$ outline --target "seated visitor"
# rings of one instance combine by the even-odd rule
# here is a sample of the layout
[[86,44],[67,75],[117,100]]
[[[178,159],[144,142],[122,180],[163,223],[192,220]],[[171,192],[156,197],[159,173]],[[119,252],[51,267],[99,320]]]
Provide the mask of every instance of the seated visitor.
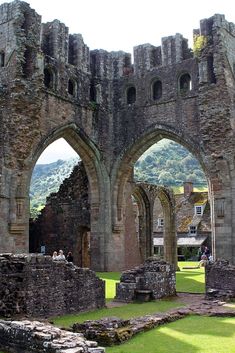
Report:
[[73,262],[73,259],[72,252],[68,252],[68,254],[66,258],[67,261],[69,262]]
[[54,251],[52,257],[53,260],[56,260],[57,256],[58,256],[57,251]]
[[63,255],[63,250],[59,250],[59,254],[56,258],[56,260],[66,260],[65,257],[64,253]]

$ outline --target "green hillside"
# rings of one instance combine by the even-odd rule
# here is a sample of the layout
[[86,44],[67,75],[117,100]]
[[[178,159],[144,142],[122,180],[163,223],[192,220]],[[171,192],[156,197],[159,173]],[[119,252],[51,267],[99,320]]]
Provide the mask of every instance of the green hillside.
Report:
[[189,151],[182,146],[170,140],[164,139],[158,143],[154,145],[147,151],[146,151],[136,163],[134,172],[135,180],[142,181],[146,181],[150,183],[170,186],[174,187],[181,186],[184,181],[192,181],[196,186],[206,187],[207,183],[203,172],[198,162]]
[[69,177],[74,167],[80,159],[79,157],[66,160],[59,160],[55,162],[48,164],[36,164],[32,176],[30,190],[30,208],[31,216],[35,217],[44,206],[46,201],[46,197],[51,193],[58,191],[59,187],[65,178]]

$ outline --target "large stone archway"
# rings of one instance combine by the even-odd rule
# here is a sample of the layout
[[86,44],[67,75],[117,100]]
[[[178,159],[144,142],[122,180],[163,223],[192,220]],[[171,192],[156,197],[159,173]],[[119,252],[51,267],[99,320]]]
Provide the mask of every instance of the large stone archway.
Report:
[[213,253],[216,258],[224,257],[235,263],[235,162],[235,109],[235,80],[234,76],[235,48],[235,25],[226,21],[223,15],[216,15],[200,22],[200,29],[194,31],[195,51],[189,49],[185,38],[179,34],[163,38],[160,46],[145,44],[134,47],[134,64],[130,54],[119,51],[110,53],[103,50],[90,51],[80,34],[71,35],[65,25],[57,20],[45,24],[41,23],[41,17],[25,2],[16,1],[0,6],[0,49],[1,57],[0,78],[1,82],[0,93],[1,102],[0,111],[0,251],[27,251],[28,186],[33,165],[44,148],[55,139],[63,136],[82,157],[92,189],[92,224],[93,250],[97,255],[97,261],[91,267],[102,270],[123,269],[124,258],[123,225],[123,208],[127,184],[134,163],[146,149],[164,137],[170,138],[184,145],[195,155],[203,167],[208,180],[212,214]]
[[[12,237],[13,246],[12,250],[18,252],[28,252],[28,230],[29,208],[29,194],[30,182],[33,169],[38,158],[46,147],[59,138],[63,137],[73,148],[83,160],[89,182],[90,196],[91,242],[91,266],[95,269],[105,269],[105,238],[110,231],[108,227],[108,218],[105,222],[105,215],[100,215],[101,209],[107,209],[107,205],[104,197],[109,194],[108,184],[105,184],[105,180],[107,179],[106,170],[102,163],[99,152],[96,147],[92,142],[76,125],[72,123],[53,130],[33,148],[29,157],[25,160],[24,167],[18,171],[17,176],[12,176],[13,180],[11,192],[12,197],[11,204],[11,218],[9,224],[9,233],[8,237]],[[105,228],[107,228],[107,234],[105,235]]]

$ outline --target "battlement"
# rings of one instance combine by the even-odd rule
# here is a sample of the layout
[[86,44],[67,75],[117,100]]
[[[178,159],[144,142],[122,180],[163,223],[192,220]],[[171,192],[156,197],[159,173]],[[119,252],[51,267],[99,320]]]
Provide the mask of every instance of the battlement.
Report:
[[[122,79],[132,85],[135,80],[148,74],[154,73],[155,77],[162,75],[173,75],[177,71],[178,77],[184,72],[189,74],[190,78],[199,76],[199,83],[216,83],[216,75],[220,74],[220,69],[214,70],[214,51],[218,49],[222,51],[227,49],[227,57],[231,67],[234,72],[235,25],[225,20],[225,16],[217,14],[208,19],[201,20],[199,29],[194,30],[194,51],[188,47],[188,40],[178,33],[173,36],[163,37],[159,47],[148,43],[134,47],[134,62],[132,63],[131,54],[121,51],[109,52],[102,49],[90,51],[81,34],[70,34],[67,26],[58,20],[46,23],[41,23],[41,17],[23,1],[16,0],[0,6],[0,25],[1,29],[0,40],[0,74],[3,85],[9,85],[9,71],[11,79],[27,80],[32,83],[35,78],[47,89],[52,90],[61,96],[87,102],[94,101],[99,104],[106,104],[109,96],[106,90],[107,82]],[[199,65],[195,68],[194,60]],[[223,36],[218,36],[219,31]],[[195,82],[194,87],[198,86]]]

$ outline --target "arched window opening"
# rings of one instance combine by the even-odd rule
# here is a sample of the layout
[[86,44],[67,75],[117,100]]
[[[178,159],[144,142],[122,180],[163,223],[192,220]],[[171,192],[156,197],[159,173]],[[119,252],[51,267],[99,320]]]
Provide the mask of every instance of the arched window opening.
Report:
[[44,71],[44,84],[47,88],[51,89],[54,88],[54,75],[52,71],[53,70],[51,70],[47,68],[45,68]]
[[134,87],[129,87],[127,91],[127,104],[129,104],[130,105],[135,103],[136,99],[136,88]]
[[216,78],[214,68],[214,59],[212,55],[207,57],[207,66],[208,78],[208,82],[211,83],[216,83]]
[[92,83],[90,86],[90,101],[92,102],[96,102],[97,98],[96,89],[94,84]]
[[187,73],[180,76],[179,84],[180,92],[181,94],[185,94],[189,92],[192,88],[191,76]]
[[159,100],[162,96],[162,82],[159,80],[158,80],[154,82],[152,88],[152,96],[153,100]]
[[28,78],[32,76],[34,70],[34,66],[35,58],[36,55],[33,49],[33,48],[27,46],[25,51],[24,54],[24,62],[22,66],[22,69],[24,77]]
[[5,53],[4,52],[0,52],[0,67],[4,67],[5,65]]
[[75,96],[76,92],[76,85],[74,81],[70,79],[68,81],[68,93],[73,96]]

